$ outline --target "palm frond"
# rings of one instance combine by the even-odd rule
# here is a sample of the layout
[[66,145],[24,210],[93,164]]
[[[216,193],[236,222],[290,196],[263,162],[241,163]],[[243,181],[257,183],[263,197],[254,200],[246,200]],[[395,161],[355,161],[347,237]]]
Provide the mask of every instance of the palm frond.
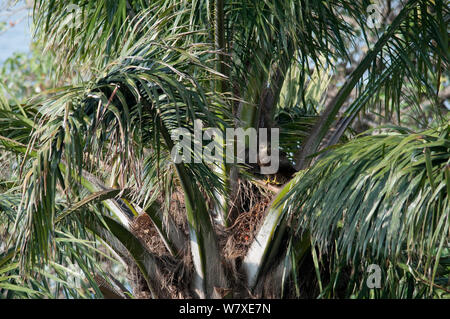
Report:
[[[407,2],[396,17],[352,73],[334,98],[329,103],[302,148],[296,155],[296,170],[305,168],[309,162],[308,156],[316,152],[319,146],[353,89],[358,85],[361,92],[345,113],[347,120],[342,122],[330,139],[329,146],[336,142],[354,118],[370,101],[377,100],[380,96],[380,92],[384,92],[384,108],[388,117],[394,109],[400,121],[400,111],[402,106],[400,102],[405,82],[410,81],[414,83],[414,88],[428,97],[431,101],[436,101],[442,69],[446,70],[449,62],[447,53],[448,47],[447,32],[442,30],[442,26],[448,24],[449,14],[448,7],[444,8],[442,1],[434,3],[413,0]],[[440,115],[439,121],[445,121],[445,116]]]
[[432,267],[431,261],[438,265],[440,254],[449,246],[449,202],[448,198],[449,182],[449,128],[448,124],[437,129],[414,134],[396,133],[387,133],[359,137],[343,145],[337,146],[308,170],[298,173],[295,179],[295,184],[285,198],[285,202],[297,219],[299,232],[310,231],[315,243],[324,251],[330,248],[335,240],[339,252],[349,260],[366,257],[384,257],[394,259],[402,255],[426,259],[426,267]]

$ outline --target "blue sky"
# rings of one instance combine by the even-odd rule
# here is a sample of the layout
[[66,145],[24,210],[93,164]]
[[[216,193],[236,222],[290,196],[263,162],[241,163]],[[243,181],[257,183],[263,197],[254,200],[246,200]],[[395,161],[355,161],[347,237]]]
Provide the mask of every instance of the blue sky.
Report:
[[[8,25],[8,29],[4,32],[0,32],[0,63],[3,62],[15,52],[28,52],[30,47],[31,39],[30,22],[27,16],[27,11],[22,10],[9,16],[3,9],[0,16],[0,22],[4,22]],[[20,22],[10,27],[10,22],[15,23],[20,20]],[[15,8],[19,7],[24,5],[19,2]],[[6,0],[0,0],[0,4],[3,5]]]

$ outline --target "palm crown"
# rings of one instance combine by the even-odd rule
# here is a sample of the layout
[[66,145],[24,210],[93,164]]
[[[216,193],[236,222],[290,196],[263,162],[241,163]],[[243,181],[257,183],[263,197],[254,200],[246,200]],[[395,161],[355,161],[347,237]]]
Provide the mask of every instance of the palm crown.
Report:
[[[5,244],[0,252],[0,295],[8,297],[149,297],[153,298],[296,297],[449,297],[449,247],[450,131],[448,112],[443,103],[448,85],[448,32],[449,9],[446,1],[387,1],[380,28],[369,28],[368,1],[303,1],[299,0],[229,1],[140,0],[98,1],[35,1],[33,12],[36,41],[52,58],[54,82],[61,84],[23,102],[4,97],[0,101],[0,138],[3,160],[16,163],[13,174],[1,181],[0,210]],[[184,128],[193,134],[195,120],[225,132],[227,128],[280,128],[279,148],[284,170],[268,178],[260,174],[257,166],[226,163],[174,163],[170,157],[175,142],[170,138],[175,129]],[[381,289],[369,289],[365,283],[367,265],[380,264],[385,281]],[[133,292],[123,286],[110,264],[124,264]],[[81,271],[82,282],[76,288],[70,283],[74,263]]]

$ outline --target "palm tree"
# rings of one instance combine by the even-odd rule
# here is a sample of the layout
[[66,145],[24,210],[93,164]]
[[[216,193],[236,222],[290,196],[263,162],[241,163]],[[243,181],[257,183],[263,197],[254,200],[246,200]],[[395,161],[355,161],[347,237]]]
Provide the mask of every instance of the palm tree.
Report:
[[[3,96],[0,106],[2,162],[11,164],[11,172],[2,177],[0,204],[4,243],[0,248],[0,297],[141,298],[300,298],[449,297],[450,129],[446,100],[449,64],[448,35],[449,7],[445,1],[385,1],[381,27],[372,27],[368,1],[309,1],[297,0],[187,1],[183,0],[53,1],[35,0],[33,15],[37,42],[53,60],[52,76],[60,85],[22,103]],[[227,128],[279,128],[280,171],[272,176],[261,175],[260,164],[214,163],[175,163],[171,157],[173,132],[182,127],[193,134],[195,121],[225,132]],[[379,266],[383,282],[380,289],[367,286],[366,280],[371,263]],[[111,264],[124,266],[132,291],[122,284]],[[73,286],[73,264],[79,269],[80,284]],[[191,153],[198,156],[198,149],[191,144]]]

